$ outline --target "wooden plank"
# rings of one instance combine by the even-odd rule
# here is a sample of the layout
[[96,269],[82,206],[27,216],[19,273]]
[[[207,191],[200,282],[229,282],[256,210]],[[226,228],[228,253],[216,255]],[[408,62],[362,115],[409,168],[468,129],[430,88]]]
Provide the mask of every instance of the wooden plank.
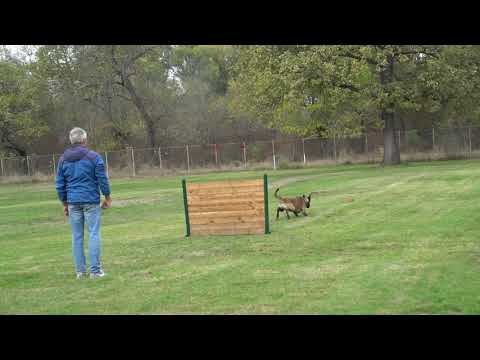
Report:
[[264,185],[262,180],[240,180],[236,181],[220,181],[204,183],[188,183],[188,190],[197,189],[203,189],[214,188],[212,189],[223,187],[234,187],[241,188],[239,187],[260,186]]
[[264,220],[263,218],[256,216],[240,216],[236,216],[223,217],[223,216],[196,217],[190,220],[191,224],[199,225],[204,224],[229,224],[233,225],[250,223],[248,224],[262,224]]
[[220,181],[216,181],[201,183],[189,183],[190,188],[208,188],[221,186],[234,187],[256,186],[260,185],[264,182],[263,181],[259,179],[255,179],[257,180],[234,180]]
[[245,233],[257,231],[264,231],[264,227],[263,224],[257,225],[259,224],[238,224],[234,226],[226,224],[210,224],[200,225],[192,225],[191,230],[192,234],[201,232],[222,233]]
[[226,198],[211,200],[204,203],[201,203],[195,202],[190,205],[199,206],[214,206],[235,205],[253,205],[257,206],[259,205],[264,206],[264,202],[263,198],[261,199],[253,199],[242,197],[239,197],[235,198]]
[[231,229],[217,230],[213,230],[209,229],[205,230],[196,230],[193,234],[198,236],[199,235],[252,235],[263,234],[264,230],[263,225],[262,227],[242,230]]
[[233,180],[217,181],[213,181],[202,183],[189,183],[189,187],[194,188],[205,188],[223,186],[236,186],[240,187],[243,186],[247,186],[258,185],[263,183],[263,181],[259,179],[254,179],[256,180]]
[[233,210],[223,211],[201,212],[195,212],[189,213],[189,217],[191,221],[193,218],[214,217],[220,217],[248,216],[259,216],[263,217],[264,216],[263,209],[261,210]]
[[227,199],[221,198],[223,199],[214,199],[210,201],[199,201],[198,199],[194,199],[188,203],[190,206],[199,207],[203,206],[224,207],[232,207],[245,205],[257,207],[261,206],[262,208],[264,205],[263,199]]
[[211,196],[215,196],[222,200],[222,198],[229,199],[236,199],[234,198],[243,199],[249,199],[252,197],[260,197],[260,194],[262,194],[261,198],[263,201],[263,189],[259,188],[253,188],[246,191],[237,191],[233,190],[233,191],[226,189],[221,189],[217,191],[212,190],[207,192],[203,191],[194,191],[188,192],[188,196],[193,198],[197,197],[210,198]]
[[265,199],[264,198],[264,193],[263,191],[260,191],[256,192],[248,193],[248,195],[224,195],[220,194],[202,195],[190,195],[188,196],[189,202],[189,204],[193,204],[195,202],[200,202],[204,203],[209,201],[216,200],[228,199],[232,198],[232,199],[236,198],[241,197],[245,200],[247,198],[256,201]]
[[[232,205],[257,204],[263,201],[264,199],[258,196],[250,198],[251,197],[237,197],[231,198],[220,196],[212,196],[210,197],[191,197],[187,200],[189,205],[208,206],[224,205],[227,206]],[[238,202],[235,200],[245,200],[242,202]],[[222,203],[217,201],[224,201]]]
[[263,186],[250,186],[246,187],[222,187],[202,189],[188,189],[188,195],[200,195],[221,194],[241,194],[243,195],[247,193],[254,192],[258,192],[263,191]]
[[236,208],[263,208],[264,204],[260,201],[230,202],[216,203],[207,201],[201,202],[195,200],[189,203],[189,208],[193,208],[212,207],[220,209],[230,209],[234,210]]
[[192,234],[195,235],[242,235],[259,234],[263,234],[263,228],[259,228],[255,229],[247,229],[243,230],[231,229],[224,229],[220,230],[216,229],[197,230]]
[[254,210],[263,211],[263,204],[241,204],[233,206],[229,206],[224,204],[222,205],[216,205],[211,206],[195,205],[189,206],[189,212],[192,213],[216,212],[230,211],[235,210],[241,210],[245,211],[250,210]]
[[198,229],[196,230],[205,229],[249,229],[254,228],[263,227],[263,224],[248,223],[246,224],[196,224],[192,226],[192,229]]
[[237,224],[260,224],[259,218],[264,218],[258,215],[252,216],[247,216],[237,215],[235,216],[207,216],[197,217],[193,216],[190,220],[190,224],[200,225],[205,224],[211,223],[216,224],[229,224],[233,226]]

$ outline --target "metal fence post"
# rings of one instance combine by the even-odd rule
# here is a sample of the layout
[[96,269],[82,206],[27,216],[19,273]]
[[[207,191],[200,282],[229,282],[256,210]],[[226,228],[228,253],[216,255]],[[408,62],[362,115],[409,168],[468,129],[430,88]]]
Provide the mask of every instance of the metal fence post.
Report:
[[471,134],[471,127],[469,127],[468,130],[469,147],[469,155],[471,158],[472,154],[472,149]]
[[272,138],[272,146],[273,162],[273,169],[276,170],[276,163],[275,148],[274,141]]
[[30,176],[30,166],[29,161],[29,157],[27,154],[26,158],[27,170],[27,176]]
[[217,144],[214,144],[214,148],[215,162],[216,166],[218,166],[218,151]]
[[302,145],[303,159],[303,163],[306,164],[306,160],[305,145],[303,137],[302,139]]
[[109,152],[105,151],[105,162],[106,174],[108,178],[109,176],[109,170],[108,157],[108,153]]
[[365,153],[367,160],[367,164],[370,160],[368,150],[368,136],[367,132],[365,132],[364,147],[364,153]]
[[160,169],[162,169],[162,159],[161,152],[161,148],[159,145],[158,151],[159,157],[159,161]]
[[244,141],[243,144],[243,153],[244,163],[244,167],[247,168],[247,164],[246,151],[246,145]]
[[0,158],[0,162],[1,174],[2,177],[5,176],[4,171],[4,159],[2,158]]
[[269,212],[268,193],[268,179],[267,174],[264,174],[264,214],[265,218],[264,233],[266,234],[270,234],[269,217]]
[[432,150],[435,150],[435,130],[433,126],[432,129]]
[[127,147],[127,155],[130,148],[130,156],[128,157],[131,157],[132,175],[135,176],[136,176],[135,162],[134,155],[134,149],[133,147],[129,147],[128,149]]
[[189,213],[188,204],[188,198],[186,184],[186,180],[184,179],[182,179],[182,187],[183,193],[184,207],[185,215],[186,231],[186,235],[188,238],[191,234],[190,227]]
[[333,142],[334,158],[335,162],[337,162],[337,155],[336,140],[336,136],[334,133],[333,138]]
[[406,131],[404,137],[405,148],[405,152],[408,153],[408,131]]
[[188,143],[186,146],[187,165],[187,172],[189,172],[190,168],[190,163],[189,152]]
[[53,175],[56,176],[56,163],[55,154],[52,154],[53,166]]

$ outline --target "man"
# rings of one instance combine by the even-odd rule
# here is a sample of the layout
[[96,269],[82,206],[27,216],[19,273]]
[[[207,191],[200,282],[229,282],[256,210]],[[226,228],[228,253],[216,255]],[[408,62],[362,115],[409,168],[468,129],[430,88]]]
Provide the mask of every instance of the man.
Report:
[[72,233],[72,247],[77,279],[85,278],[87,274],[83,243],[84,239],[84,224],[87,224],[89,235],[88,251],[90,260],[90,278],[97,278],[105,276],[101,263],[101,247],[100,228],[101,220],[100,197],[99,188],[105,197],[101,207],[105,210],[111,206],[110,188],[108,179],[105,172],[104,163],[102,157],[86,147],[87,139],[87,133],[83,129],[76,127],[70,131],[69,137],[72,147],[67,149],[59,160],[56,178],[56,188],[59,199],[63,203],[65,216],[69,216]]

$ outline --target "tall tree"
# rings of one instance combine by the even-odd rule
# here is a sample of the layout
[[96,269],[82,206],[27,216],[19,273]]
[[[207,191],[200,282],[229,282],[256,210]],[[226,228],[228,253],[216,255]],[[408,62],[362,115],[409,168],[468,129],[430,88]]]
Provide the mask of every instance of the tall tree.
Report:
[[[442,46],[401,45],[341,46],[249,46],[240,48],[241,55],[236,65],[235,76],[231,83],[232,106],[238,110],[249,111],[273,125],[290,132],[312,132],[324,128],[334,131],[340,127],[351,131],[365,125],[366,115],[380,120],[384,135],[384,164],[399,164],[400,154],[395,130],[399,129],[398,111],[438,111],[448,84],[457,87],[468,79],[471,69],[460,75],[458,57],[446,51]],[[455,72],[456,78],[447,75]]]
[[110,126],[115,136],[121,143],[125,143],[131,136],[131,129],[126,122],[127,109],[126,102],[134,107],[138,112],[145,128],[148,142],[151,147],[156,147],[158,129],[167,123],[175,98],[175,82],[169,77],[170,69],[169,57],[171,46],[139,46],[116,45],[102,46],[97,45],[81,46],[65,46],[47,46],[39,51],[40,59],[45,65],[46,73],[49,78],[53,80],[59,94],[71,93],[103,112],[109,120]]
[[0,60],[0,146],[11,153],[22,156],[26,156],[29,145],[33,142],[48,130],[48,126],[42,118],[42,107],[40,101],[39,93],[41,84],[38,84],[29,70],[27,65],[12,58]]
[[157,134],[159,126],[165,126],[172,111],[172,104],[175,100],[175,81],[169,77],[170,73],[170,46],[117,46],[113,45],[108,47],[113,72],[117,77],[115,83],[120,86],[125,90],[129,98],[137,108],[144,122],[147,132],[149,145],[153,148],[157,148]]

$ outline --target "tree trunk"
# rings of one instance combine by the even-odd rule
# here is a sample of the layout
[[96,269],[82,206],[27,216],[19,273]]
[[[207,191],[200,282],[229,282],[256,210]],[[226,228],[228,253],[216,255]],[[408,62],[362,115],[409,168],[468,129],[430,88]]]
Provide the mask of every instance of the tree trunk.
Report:
[[382,121],[383,119],[385,125],[383,134],[384,140],[384,157],[383,161],[384,165],[394,165],[400,163],[400,154],[397,137],[395,135],[395,124],[394,113],[383,110],[381,115]]
[[[387,103],[381,111],[381,118],[384,123],[384,152],[383,165],[394,165],[400,163],[400,152],[398,144],[398,140],[395,134],[396,127],[395,118],[395,112],[393,104]],[[380,73],[380,81],[384,89],[387,89],[389,84],[393,81],[394,67],[394,62],[395,60],[393,56],[389,56],[387,66],[382,69]]]
[[15,152],[18,156],[22,157],[26,157],[27,155],[27,154],[26,150],[14,144],[10,143],[6,145],[5,144],[5,148],[9,149]]
[[[107,115],[113,134],[113,136],[117,142],[115,143],[119,142],[122,149],[128,146],[129,142],[129,137],[128,133],[124,131],[115,118],[113,110],[112,97],[107,97],[107,104],[105,108],[102,106],[96,105]],[[119,115],[121,119],[127,118],[126,117],[123,112]]]
[[156,148],[157,146],[155,138],[156,138],[156,128],[153,119],[146,109],[145,104],[137,93],[133,85],[128,76],[123,75],[123,80],[124,86],[129,93],[135,105],[139,111],[143,119],[147,129],[147,135],[149,142],[151,148]]
[[151,147],[155,149],[157,147],[156,142],[156,129],[154,124],[153,121],[149,121],[146,125],[147,125],[147,134],[150,146]]
[[28,162],[27,155],[27,151],[22,147],[13,142],[10,139],[8,143],[4,145],[5,148],[15,152],[17,155],[25,159],[25,162],[23,162],[24,173],[28,175],[28,167],[27,160]]
[[15,152],[18,156],[24,157],[28,154],[25,148],[19,145],[11,138],[12,132],[11,133],[9,129],[8,132],[6,131],[2,134],[1,138],[1,142],[3,142],[5,148]]

